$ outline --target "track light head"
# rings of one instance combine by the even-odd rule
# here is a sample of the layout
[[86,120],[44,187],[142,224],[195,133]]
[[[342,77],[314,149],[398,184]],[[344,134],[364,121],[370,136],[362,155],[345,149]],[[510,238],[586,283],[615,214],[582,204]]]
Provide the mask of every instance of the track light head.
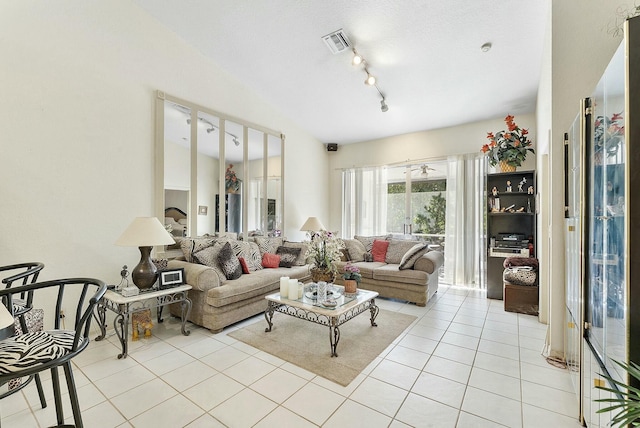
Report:
[[372,75],[367,72],[367,77],[364,83],[371,86],[375,85],[376,81],[376,78]]
[[387,112],[388,110],[388,105],[386,103],[385,99],[382,99],[380,103],[381,103],[381,111],[383,112]]
[[213,127],[209,127],[211,128],[207,128],[206,131],[208,133],[210,133],[214,131],[216,129]]
[[233,139],[233,143],[234,143],[236,147],[240,145],[240,143],[238,139],[234,137]]
[[363,62],[363,58],[360,54],[359,55],[355,49],[353,49],[354,57],[353,55],[352,64],[354,65],[358,65],[362,63]]
[[191,120],[189,117],[187,120],[186,118],[186,123],[189,124],[191,124]]

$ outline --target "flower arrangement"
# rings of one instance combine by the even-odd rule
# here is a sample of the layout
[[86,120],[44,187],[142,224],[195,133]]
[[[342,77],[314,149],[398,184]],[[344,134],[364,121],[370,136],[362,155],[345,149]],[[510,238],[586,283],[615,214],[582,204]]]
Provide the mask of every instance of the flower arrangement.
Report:
[[362,278],[362,276],[358,267],[349,263],[347,263],[344,268],[343,279],[348,280],[354,280],[359,284]]
[[608,157],[614,156],[618,151],[621,143],[624,137],[624,129],[622,113],[615,113],[609,119],[605,116],[597,116],[597,117],[594,123],[594,149],[595,153],[601,152],[605,152]]
[[237,192],[240,187],[240,181],[233,170],[233,164],[228,164],[230,165],[226,168],[225,175],[225,190],[228,192]]
[[308,243],[308,248],[305,254],[305,259],[310,261],[313,266],[318,269],[330,271],[335,273],[336,269],[335,262],[340,260],[342,255],[341,251],[344,247],[343,241],[336,236],[333,232],[323,230],[318,232],[308,232],[309,240],[303,242]]
[[514,121],[514,116],[509,115],[504,118],[508,130],[499,131],[495,135],[491,132],[487,133],[487,138],[490,142],[482,146],[481,151],[488,156],[490,165],[494,166],[500,162],[504,162],[508,165],[514,167],[519,167],[526,157],[528,152],[535,153],[532,147],[532,142],[527,138],[528,130],[520,128]]

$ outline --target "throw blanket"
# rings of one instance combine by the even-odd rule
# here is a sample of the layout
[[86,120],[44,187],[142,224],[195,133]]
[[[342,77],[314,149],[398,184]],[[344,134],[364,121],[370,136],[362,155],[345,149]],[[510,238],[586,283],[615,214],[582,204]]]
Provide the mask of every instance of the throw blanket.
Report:
[[507,257],[503,263],[503,267],[506,268],[521,266],[527,266],[531,267],[535,270],[539,269],[538,268],[538,260],[535,258],[511,257]]

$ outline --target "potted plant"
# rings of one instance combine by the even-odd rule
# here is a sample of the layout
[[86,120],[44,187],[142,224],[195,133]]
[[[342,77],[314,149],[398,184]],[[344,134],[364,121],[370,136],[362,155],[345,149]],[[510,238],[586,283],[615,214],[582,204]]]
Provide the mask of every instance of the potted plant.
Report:
[[616,155],[624,138],[624,127],[622,113],[615,113],[609,118],[605,116],[597,116],[594,125],[594,159],[596,164],[602,164],[605,152],[607,158]]
[[305,254],[305,259],[311,264],[310,271],[313,282],[323,281],[328,282],[333,282],[337,269],[334,263],[340,260],[342,255],[341,251],[344,247],[343,241],[336,236],[333,232],[323,230],[318,232],[308,232],[309,240],[303,242],[308,243],[308,248]]
[[358,267],[349,263],[347,263],[344,268],[343,278],[344,280],[345,294],[357,294],[357,288],[362,278],[362,276]]
[[237,178],[236,174],[233,170],[233,164],[228,164],[230,165],[226,168],[225,175],[225,189],[227,193],[237,193],[239,190],[241,181]]
[[[616,389],[604,386],[596,386],[596,388],[613,394],[612,398],[601,399],[593,400],[596,402],[609,403],[610,405],[597,411],[597,413],[604,413],[612,411],[619,411],[612,418],[610,422],[611,425],[625,426],[629,425],[634,426],[640,426],[640,389],[634,387],[626,384],[607,375],[602,374],[603,377],[613,384],[617,385],[621,389]],[[640,381],[640,366],[632,362],[629,364],[615,360],[612,361],[621,367],[633,378]]]
[[514,121],[514,116],[508,115],[504,119],[507,126],[507,130],[498,131],[495,135],[491,132],[487,133],[487,138],[490,142],[483,145],[481,151],[487,155],[491,166],[495,166],[499,164],[501,172],[514,172],[522,163],[526,158],[528,152],[535,153],[531,141],[527,138],[528,130],[520,128]]

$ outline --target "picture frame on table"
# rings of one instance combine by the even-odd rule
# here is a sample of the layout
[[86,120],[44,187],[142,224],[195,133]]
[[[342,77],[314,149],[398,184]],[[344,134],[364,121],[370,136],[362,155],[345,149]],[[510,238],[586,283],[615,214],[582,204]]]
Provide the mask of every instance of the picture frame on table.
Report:
[[179,268],[177,269],[170,269],[159,272],[159,287],[161,289],[174,287],[185,284],[184,272],[184,268]]

